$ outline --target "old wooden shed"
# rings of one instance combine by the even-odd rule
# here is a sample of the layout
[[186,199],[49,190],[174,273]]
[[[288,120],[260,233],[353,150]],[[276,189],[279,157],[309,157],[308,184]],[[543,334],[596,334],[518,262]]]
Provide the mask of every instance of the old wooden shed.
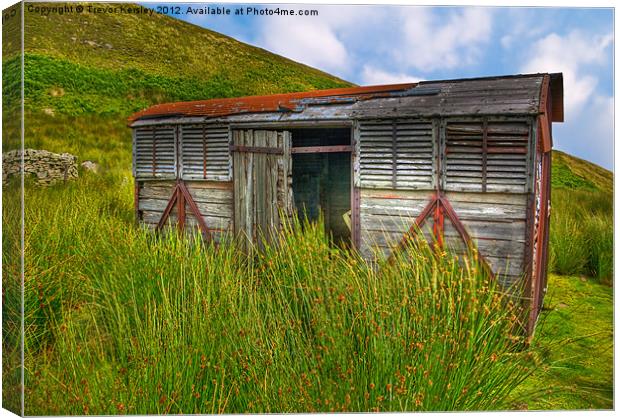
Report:
[[524,298],[531,303],[528,329],[531,333],[545,293],[549,228],[552,122],[563,122],[563,86],[561,74],[531,74],[312,91],[308,92],[161,104],[136,113],[128,120],[133,133],[136,216],[140,222],[157,228],[169,224],[199,228],[207,239],[220,240],[223,234],[242,232],[255,239],[258,231],[279,228],[281,213],[303,212],[312,220],[323,214],[325,226],[335,240],[348,242],[365,256],[388,255],[415,226],[441,243],[459,250],[474,244],[494,274],[506,285],[524,279]]

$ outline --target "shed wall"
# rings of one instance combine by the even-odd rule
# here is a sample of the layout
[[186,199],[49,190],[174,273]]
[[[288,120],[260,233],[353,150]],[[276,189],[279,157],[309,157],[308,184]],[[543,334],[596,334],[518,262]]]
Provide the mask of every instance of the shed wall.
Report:
[[[480,117],[463,118],[403,118],[362,120],[354,123],[355,161],[353,183],[359,196],[360,250],[365,257],[388,256],[430,201],[434,193],[439,189],[451,204],[474,244],[506,285],[516,282],[529,264],[526,256],[528,197],[532,191],[534,119],[526,117]],[[135,151],[134,168],[139,185],[137,210],[139,219],[152,228],[158,224],[172,195],[177,176],[184,181],[216,241],[233,230],[234,204],[230,150],[230,129],[225,125],[193,125],[140,127],[134,131]],[[454,226],[447,220],[444,232],[446,245],[456,250],[466,247]],[[198,223],[186,204],[187,226],[197,227]],[[177,207],[172,209],[167,223],[176,224]],[[423,226],[432,228],[432,219]],[[154,180],[163,177],[170,180]]]
[[[446,196],[481,254],[486,258],[494,272],[499,275],[504,285],[511,285],[520,279],[524,269],[525,244],[526,240],[527,194],[470,193],[466,192],[447,192]],[[361,253],[369,259],[378,255],[388,257],[431,200],[429,191],[414,191],[362,189],[360,206],[361,228]],[[463,240],[447,219],[443,227],[446,246],[456,251],[464,249]],[[427,239],[432,239],[432,218],[421,227]]]
[[[192,197],[196,203],[202,215],[216,242],[220,241],[224,235],[232,231],[233,213],[233,187],[232,182],[187,181],[186,185]],[[165,209],[172,195],[176,181],[141,181],[139,185],[139,197],[138,206],[139,220],[148,227],[155,228],[162,217]],[[186,226],[198,229],[198,223],[186,202]],[[167,222],[168,225],[176,225],[178,207],[174,206]]]
[[[351,207],[352,241],[365,257],[388,256],[417,221],[428,241],[433,239],[433,225],[443,226],[443,242],[461,252],[469,238],[505,285],[524,279],[523,297],[530,308],[527,332],[532,334],[545,292],[546,278],[550,183],[551,121],[562,121],[562,75],[534,74],[526,75],[426,82],[416,84],[372,87],[169,104],[154,106],[131,117],[130,123],[133,128],[136,218],[149,226],[176,223],[178,208],[172,203],[193,200],[203,218],[201,230],[210,229],[217,242],[234,229],[234,200],[232,160],[230,151],[231,129],[274,129],[285,131],[297,128],[353,128]],[[198,225],[187,204],[181,207],[179,225],[183,227],[184,211],[189,227]]]
[[[360,251],[366,257],[389,256],[425,209],[439,192],[450,204],[473,243],[503,284],[508,286],[520,281],[528,273],[527,234],[528,202],[533,186],[533,155],[535,151],[535,118],[490,116],[464,118],[362,120],[355,131],[360,164],[356,181],[360,194]],[[467,247],[455,226],[447,218],[444,223],[444,241],[447,247],[459,253]],[[433,220],[431,215],[420,226],[428,241],[433,239],[432,229]],[[407,174],[409,164],[420,167]],[[402,166],[407,176],[404,182],[400,176]]]

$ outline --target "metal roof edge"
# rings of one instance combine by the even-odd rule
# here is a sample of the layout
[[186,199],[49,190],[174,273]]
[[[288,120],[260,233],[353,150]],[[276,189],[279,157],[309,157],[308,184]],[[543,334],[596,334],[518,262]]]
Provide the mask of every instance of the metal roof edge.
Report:
[[437,83],[444,83],[451,82],[449,83],[462,82],[476,81],[485,80],[499,80],[506,79],[525,78],[542,77],[548,73],[523,73],[521,74],[500,75],[494,76],[486,76],[474,77],[451,79],[429,80],[420,81],[418,84],[421,85],[427,85]]

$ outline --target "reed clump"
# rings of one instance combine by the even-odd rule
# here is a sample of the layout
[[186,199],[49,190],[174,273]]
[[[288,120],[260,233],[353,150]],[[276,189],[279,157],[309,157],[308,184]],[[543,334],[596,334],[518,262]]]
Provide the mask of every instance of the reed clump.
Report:
[[216,246],[172,232],[158,236],[132,224],[131,184],[118,188],[104,187],[105,178],[91,178],[41,191],[31,186],[26,214],[26,414],[124,414],[355,411],[425,411],[509,409],[507,395],[531,373],[531,354],[524,348],[518,324],[520,311],[484,272],[474,255],[463,260],[413,241],[392,262],[369,263],[352,251],[333,247],[318,224],[290,225],[264,250],[247,257],[232,240]]
[[613,194],[597,190],[573,190],[559,188],[553,191],[550,232],[550,270],[565,275],[582,275],[591,276],[606,284],[611,284],[613,279]]

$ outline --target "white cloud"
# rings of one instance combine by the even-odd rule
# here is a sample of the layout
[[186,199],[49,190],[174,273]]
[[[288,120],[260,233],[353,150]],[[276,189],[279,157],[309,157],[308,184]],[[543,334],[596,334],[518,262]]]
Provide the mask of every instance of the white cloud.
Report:
[[568,119],[572,118],[590,99],[594,92],[598,82],[598,78],[586,72],[586,66],[605,64],[607,59],[607,49],[613,40],[613,33],[602,36],[592,36],[576,30],[563,37],[555,33],[550,34],[534,43],[530,57],[521,69],[525,73],[550,72],[562,72],[564,81],[564,97],[565,111]]
[[592,102],[592,104],[585,116],[589,118],[583,125],[588,127],[589,135],[585,134],[583,138],[585,146],[588,150],[584,150],[584,153],[592,152],[592,158],[591,160],[609,169],[613,169],[613,143],[614,121],[614,100],[612,97],[600,96],[596,96]]
[[[540,13],[540,9],[532,8],[506,8],[501,15],[496,24],[505,35],[500,38],[500,43],[504,49],[508,49],[516,47],[541,36],[541,34],[549,32],[549,20],[544,18],[544,13]],[[536,21],[536,25],[531,23]]]
[[554,139],[556,147],[601,165],[609,169],[613,168],[613,97],[599,93],[596,88],[599,81],[596,74],[610,62],[609,47],[613,41],[613,34],[597,35],[588,34],[578,30],[574,30],[565,36],[552,33],[540,39],[533,44],[530,55],[521,70],[528,73],[545,72],[563,72],[565,121],[554,128]]
[[502,37],[501,36],[500,42],[502,46],[506,49],[510,47],[512,44],[514,40],[514,36],[512,35],[506,35]]
[[384,67],[388,61],[392,68],[400,68],[391,78],[406,77],[409,69],[414,69],[420,72],[428,72],[439,69],[449,69],[475,63],[482,53],[484,45],[490,40],[492,27],[491,9],[471,7],[444,12],[422,7],[395,7],[379,8],[375,6],[317,6],[319,17],[297,17],[284,19],[276,16],[261,18],[256,44],[273,52],[345,78],[361,79],[365,76],[354,73],[354,68],[363,69],[362,57],[371,55],[384,61],[370,63],[376,67]]
[[[344,45],[351,43],[346,41],[360,36],[359,28],[362,24],[374,26],[373,22],[384,21],[383,13],[378,13],[376,8],[360,6],[312,6],[319,12],[319,16],[298,16],[285,18],[278,16],[271,16],[262,18],[256,43],[263,48],[291,59],[336,75],[346,78],[351,74],[352,65],[355,59]],[[280,8],[299,9],[299,5],[279,5]],[[309,7],[301,7],[302,10]]]
[[492,22],[490,9],[470,7],[453,12],[447,17],[433,13],[430,8],[414,7],[403,13],[403,31],[404,43],[395,48],[397,58],[408,65],[419,70],[428,72],[439,69],[448,69],[474,63],[481,55],[483,46],[489,41],[491,36]]
[[341,72],[346,66],[349,59],[348,53],[345,47],[335,34],[334,29],[327,25],[324,21],[312,22],[306,19],[301,19],[293,24],[287,19],[270,19],[269,24],[263,26],[261,35],[259,39],[259,44],[270,51],[284,56],[291,59],[328,72]]
[[368,85],[394,84],[405,83],[413,83],[421,81],[422,78],[404,73],[400,72],[390,72],[379,69],[370,65],[364,65],[361,77],[363,84]]
[[608,169],[613,170],[614,149],[613,145],[614,121],[614,97],[595,95],[589,104],[571,120],[565,123],[554,125],[553,133],[554,147],[598,164]]

